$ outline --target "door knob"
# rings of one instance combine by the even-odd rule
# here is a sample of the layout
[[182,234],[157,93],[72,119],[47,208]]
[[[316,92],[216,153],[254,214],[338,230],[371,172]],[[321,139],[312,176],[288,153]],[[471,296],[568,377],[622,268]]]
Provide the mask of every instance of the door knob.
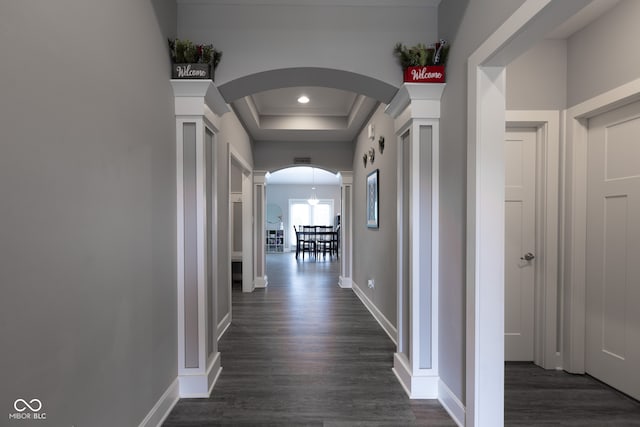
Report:
[[522,257],[519,258],[522,260],[530,261],[533,260],[535,257],[535,255],[530,252],[528,252]]

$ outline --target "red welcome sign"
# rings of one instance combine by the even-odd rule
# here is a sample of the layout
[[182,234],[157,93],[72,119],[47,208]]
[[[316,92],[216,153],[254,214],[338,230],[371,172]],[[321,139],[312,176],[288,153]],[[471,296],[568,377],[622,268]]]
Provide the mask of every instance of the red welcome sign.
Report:
[[404,72],[404,82],[419,83],[445,83],[445,67],[441,65],[436,66],[415,66],[406,68]]

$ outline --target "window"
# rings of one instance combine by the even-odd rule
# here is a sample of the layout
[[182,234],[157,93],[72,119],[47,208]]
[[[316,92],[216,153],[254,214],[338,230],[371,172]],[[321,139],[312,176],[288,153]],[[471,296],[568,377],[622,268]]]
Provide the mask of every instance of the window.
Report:
[[320,199],[318,204],[314,206],[308,204],[307,200],[301,199],[289,199],[289,229],[290,245],[295,247],[296,241],[296,235],[293,226],[310,225],[333,225],[334,202],[330,199]]

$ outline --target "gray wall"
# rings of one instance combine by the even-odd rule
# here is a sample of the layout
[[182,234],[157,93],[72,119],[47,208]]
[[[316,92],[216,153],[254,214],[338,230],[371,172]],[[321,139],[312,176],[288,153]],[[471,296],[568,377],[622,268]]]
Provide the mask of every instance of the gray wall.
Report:
[[[253,165],[252,147],[249,137],[232,111],[222,116],[220,132],[217,136],[218,200],[218,259],[216,265],[218,277],[217,310],[218,323],[230,312],[229,297],[231,290],[230,276],[231,262],[229,250],[230,225],[229,200],[230,177],[229,160],[229,146],[233,146],[236,151],[248,162],[250,167]],[[242,191],[241,181],[239,191]]]
[[461,401],[465,403],[465,341],[466,313],[465,240],[466,209],[467,91],[467,60],[470,54],[522,4],[524,0],[486,0],[480,1],[448,0],[440,3],[438,27],[441,37],[452,42],[447,68],[447,84],[443,94],[441,105],[440,152],[440,245],[439,286],[439,354],[441,379]]
[[[397,199],[397,145],[393,120],[383,112],[385,105],[381,105],[374,114],[357,138],[353,164],[354,177],[353,182],[353,277],[354,285],[359,287],[393,325],[397,326]],[[379,229],[369,229],[366,225],[366,175],[379,168]],[[375,148],[375,162],[364,167],[362,157],[371,147]],[[375,141],[369,140],[367,129],[369,122],[375,125]],[[379,153],[378,140],[379,136],[385,136],[385,148],[383,154]],[[375,279],[375,288],[371,289],[367,287],[367,279]]]
[[572,36],[568,40],[568,49],[567,71],[568,75],[567,90],[568,107],[573,106],[602,93],[617,87],[640,77],[640,56],[638,52],[638,42],[640,38],[640,26],[637,21],[640,16],[640,2],[633,0],[624,0],[596,21]]
[[396,41],[411,44],[435,41],[437,35],[436,8],[427,6],[423,7],[384,6],[368,7],[295,5],[292,1],[285,5],[244,5],[193,3],[179,3],[178,22],[179,36],[201,42],[210,41],[225,53],[216,74],[216,82],[220,85],[240,77],[267,70],[305,66],[332,68],[351,71],[373,77],[397,86],[401,84],[402,74],[391,52]]
[[352,166],[353,152],[353,144],[350,142],[257,142],[255,145],[255,155],[256,169],[272,171],[293,165],[294,157],[311,157],[311,163],[334,171],[347,170],[351,170]]
[[640,37],[640,28],[637,24],[637,18],[640,14],[640,1],[626,0],[621,2],[597,20],[565,40],[544,40],[525,53],[507,67],[507,109],[565,109],[640,77],[640,55],[632,54],[637,50],[636,44]]
[[3,291],[0,318],[1,364],[0,409],[6,418],[17,398],[40,398],[49,425],[133,426],[139,423],[177,376],[175,123],[166,39],[175,35],[175,6],[172,2],[72,0],[49,2],[27,0],[0,2],[0,36],[2,40],[0,70],[0,282]]
[[543,40],[533,47],[507,66],[506,75],[506,106],[508,110],[561,110],[567,107],[567,44],[565,40]]

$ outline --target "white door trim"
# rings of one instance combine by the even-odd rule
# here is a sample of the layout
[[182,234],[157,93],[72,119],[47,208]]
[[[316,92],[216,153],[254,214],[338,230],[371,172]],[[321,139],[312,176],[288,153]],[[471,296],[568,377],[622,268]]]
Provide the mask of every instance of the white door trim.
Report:
[[587,162],[588,119],[595,116],[633,102],[640,100],[640,79],[636,79],[570,108],[566,111],[566,171],[565,218],[566,224],[563,237],[566,242],[564,249],[564,257],[566,264],[563,270],[564,292],[564,315],[565,319],[563,348],[565,369],[573,373],[585,373],[586,314],[586,250]]
[[505,67],[555,28],[588,4],[590,0],[526,0],[467,60],[467,132],[468,144],[467,167],[467,240],[466,273],[467,304],[466,355],[466,426],[499,427],[504,425],[504,180],[505,167],[504,152],[505,94]]
[[[242,169],[242,252],[243,277],[242,282],[242,288],[243,292],[251,292],[255,289],[253,269],[253,184],[252,169],[248,162],[239,152],[234,146],[229,143],[229,175],[231,172],[231,164],[232,160],[236,161]],[[229,259],[232,260],[232,236],[229,234]],[[230,314],[231,312],[231,291],[229,294]],[[231,272],[229,269],[229,286],[231,286]]]
[[266,208],[266,171],[253,171],[252,185],[253,219],[253,238],[252,242],[253,246],[253,266],[254,276],[253,283],[256,288],[266,288],[268,285],[268,278],[266,274],[266,254],[265,250],[266,222],[265,218]]
[[516,128],[536,128],[536,147],[535,248],[536,261],[535,267],[534,336],[534,363],[546,369],[562,369],[562,358],[557,343],[559,335],[559,317],[558,256],[559,196],[560,112],[556,110],[538,110],[516,111],[506,111],[506,126],[511,129]]

